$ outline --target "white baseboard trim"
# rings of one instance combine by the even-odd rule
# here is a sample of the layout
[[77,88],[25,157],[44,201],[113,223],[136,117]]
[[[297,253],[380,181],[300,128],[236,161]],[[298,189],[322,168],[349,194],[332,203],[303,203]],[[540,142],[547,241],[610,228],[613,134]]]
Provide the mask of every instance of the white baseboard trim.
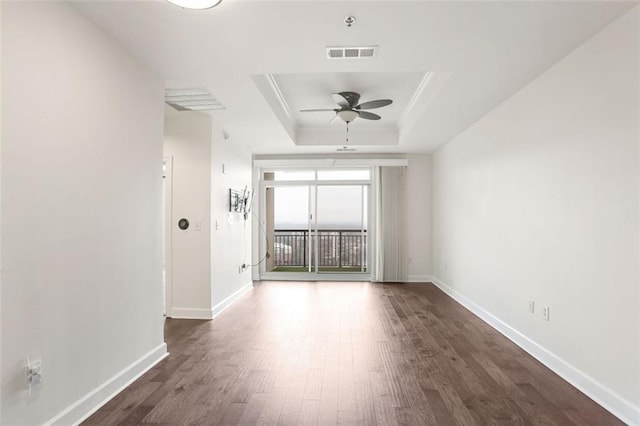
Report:
[[212,318],[214,318],[221,314],[221,313],[253,288],[253,282],[251,281],[246,284],[235,292],[222,301],[212,308],[211,312]]
[[167,317],[175,319],[190,319],[211,320],[212,318],[212,309],[194,308],[183,308],[177,307],[170,310],[172,311],[167,313]]
[[433,276],[429,275],[409,275],[407,279],[407,282],[412,283],[429,283],[433,281]]
[[149,370],[168,355],[166,343],[163,343],[149,352],[71,405],[54,417],[45,423],[46,426],[53,425],[77,425],[86,419],[115,396]]
[[174,308],[166,315],[169,317],[175,319],[189,319],[212,320],[230,306],[242,296],[253,288],[253,282],[251,281],[226,298],[211,309],[195,308]]
[[432,281],[437,287],[517,345],[564,379],[628,425],[640,425],[640,408],[608,388],[537,343],[510,326],[437,278],[432,276]]

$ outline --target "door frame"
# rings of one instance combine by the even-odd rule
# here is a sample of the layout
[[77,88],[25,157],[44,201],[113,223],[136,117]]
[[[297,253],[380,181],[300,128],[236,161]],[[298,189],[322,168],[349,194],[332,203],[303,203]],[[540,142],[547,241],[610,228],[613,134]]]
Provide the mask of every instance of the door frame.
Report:
[[173,278],[172,249],[172,239],[173,201],[173,156],[163,156],[164,176],[164,214],[163,233],[164,239],[163,243],[164,251],[164,281],[165,285],[164,292],[164,306],[163,308],[165,317],[172,317],[173,313]]
[[[262,224],[266,224],[266,188],[274,187],[306,186],[310,188],[309,197],[313,193],[316,198],[314,202],[313,221],[317,221],[317,187],[322,186],[364,186],[368,188],[366,211],[367,217],[367,273],[321,273],[317,271],[311,272],[266,272],[266,262],[261,263],[259,269],[259,276],[261,280],[321,281],[370,281],[373,276],[373,255],[374,251],[375,219],[373,179],[365,180],[317,180],[283,181],[264,181],[264,174],[277,171],[270,169],[261,169],[259,175],[259,219]],[[259,237],[259,252],[267,254],[268,250],[266,238]],[[306,168],[302,167],[295,170],[318,170],[323,168],[311,167]],[[315,232],[317,232],[317,226],[313,226]],[[312,204],[309,199],[309,210]],[[316,248],[315,257],[319,254]],[[266,228],[260,231],[266,233]],[[312,186],[316,190],[311,191]],[[372,175],[373,170],[369,167]],[[355,167],[344,169],[355,169]],[[317,265],[317,258],[315,264]]]

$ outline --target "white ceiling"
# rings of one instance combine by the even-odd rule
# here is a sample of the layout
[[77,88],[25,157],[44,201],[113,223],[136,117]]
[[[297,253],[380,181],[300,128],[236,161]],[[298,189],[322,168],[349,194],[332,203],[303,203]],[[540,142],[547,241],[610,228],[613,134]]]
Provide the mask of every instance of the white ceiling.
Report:
[[[630,2],[505,1],[501,2],[361,1],[259,1],[225,0],[217,7],[203,11],[184,10],[160,0],[142,1],[77,1],[73,6],[101,26],[152,70],[166,79],[168,87],[206,87],[226,106],[226,110],[211,113],[220,116],[233,140],[247,144],[258,154],[326,153],[344,144],[344,123],[327,124],[329,118],[316,113],[299,114],[298,109],[332,107],[331,92],[349,90],[361,93],[363,101],[381,98],[394,98],[394,105],[371,111],[384,116],[379,122],[357,119],[350,128],[350,142],[358,147],[358,152],[431,152],[465,129],[637,3]],[[325,47],[379,45],[378,55],[375,59],[327,60]],[[350,29],[342,21],[346,15],[354,15],[358,20]],[[275,95],[274,84],[282,95]]]

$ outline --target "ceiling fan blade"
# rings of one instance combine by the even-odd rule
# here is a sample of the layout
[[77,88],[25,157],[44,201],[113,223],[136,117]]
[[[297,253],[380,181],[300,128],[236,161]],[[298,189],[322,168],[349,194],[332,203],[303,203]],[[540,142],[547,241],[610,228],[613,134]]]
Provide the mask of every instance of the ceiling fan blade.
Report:
[[373,109],[383,107],[389,105],[393,102],[391,99],[378,99],[380,100],[376,100],[365,102],[354,107],[356,109]]
[[333,100],[340,106],[344,108],[353,108],[358,102],[360,98],[360,94],[353,92],[340,92],[332,95]]
[[303,110],[300,110],[300,112],[322,112],[331,111],[335,112],[337,110],[333,109],[307,109]]
[[349,104],[346,98],[345,98],[340,94],[332,94],[332,98],[334,102],[340,106],[345,108],[349,107]]
[[376,114],[364,111],[357,111],[358,114],[360,118],[371,120],[380,120],[381,118],[382,117]]

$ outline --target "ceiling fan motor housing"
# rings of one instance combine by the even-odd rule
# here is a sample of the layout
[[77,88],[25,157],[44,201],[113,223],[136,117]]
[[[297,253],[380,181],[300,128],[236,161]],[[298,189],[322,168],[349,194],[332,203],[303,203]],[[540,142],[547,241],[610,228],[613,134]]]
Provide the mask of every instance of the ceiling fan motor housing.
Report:
[[344,105],[344,101],[340,102],[335,102],[342,106],[346,107],[346,106],[354,108],[358,103],[361,95],[355,92],[341,92],[336,95],[343,97],[346,101],[348,105]]

